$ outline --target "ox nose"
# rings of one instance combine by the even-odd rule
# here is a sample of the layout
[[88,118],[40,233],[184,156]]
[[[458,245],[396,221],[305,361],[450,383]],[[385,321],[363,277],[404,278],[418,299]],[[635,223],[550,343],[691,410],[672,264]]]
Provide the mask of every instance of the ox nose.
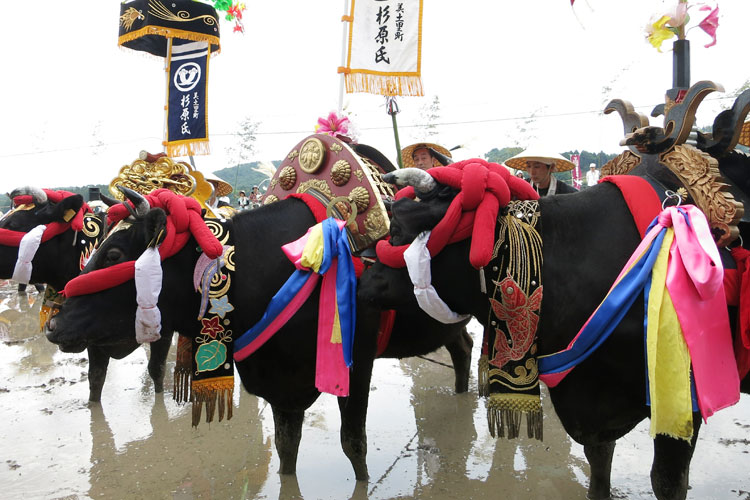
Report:
[[45,324],[45,334],[48,340],[54,342],[53,338],[57,324],[56,318],[52,316]]

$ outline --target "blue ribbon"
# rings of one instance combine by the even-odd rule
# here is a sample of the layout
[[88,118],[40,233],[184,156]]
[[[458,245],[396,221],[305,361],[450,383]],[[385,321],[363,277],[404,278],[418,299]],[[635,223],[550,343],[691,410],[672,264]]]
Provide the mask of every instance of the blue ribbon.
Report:
[[539,369],[541,374],[558,373],[571,369],[586,359],[606,340],[632,306],[638,295],[650,281],[653,266],[666,233],[666,228],[657,234],[652,243],[644,254],[622,278],[607,296],[569,349],[538,358]]
[[[322,222],[324,249],[323,258],[318,273],[323,276],[330,268],[334,258],[338,256],[336,281],[337,301],[341,330],[344,359],[347,366],[351,366],[356,318],[356,277],[345,230],[339,230],[334,218],[328,218]],[[258,337],[284,309],[300,291],[315,272],[311,270],[296,270],[272,298],[260,321],[235,340],[235,350],[239,351],[254,342]],[[252,350],[258,350],[259,345]]]

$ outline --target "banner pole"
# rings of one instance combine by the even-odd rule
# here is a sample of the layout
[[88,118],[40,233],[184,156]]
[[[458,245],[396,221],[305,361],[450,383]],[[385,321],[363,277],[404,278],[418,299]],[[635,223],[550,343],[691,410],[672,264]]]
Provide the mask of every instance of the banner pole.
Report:
[[168,122],[168,109],[169,87],[170,83],[169,78],[170,65],[171,61],[172,37],[167,39],[167,51],[164,68],[165,72],[165,82],[166,80],[165,93],[164,118],[163,125],[163,151],[166,155],[167,149],[168,134],[167,130]]
[[392,118],[392,122],[397,153],[398,167],[403,169],[403,162],[401,154],[401,149],[398,131],[396,115],[399,111],[398,105],[396,101],[396,97],[392,95],[386,95],[386,111]]
[[[347,61],[347,46],[349,22],[345,20],[349,14],[349,0],[344,0],[344,11],[342,19],[342,39],[341,62],[341,66],[344,67]],[[345,79],[345,74],[341,72],[340,76],[338,100],[338,115],[341,115],[343,108],[344,85]]]
[[402,158],[400,142],[398,132],[396,116],[396,112],[390,116],[392,116],[392,120],[396,147],[397,151],[397,159],[399,168],[403,168],[403,162]]

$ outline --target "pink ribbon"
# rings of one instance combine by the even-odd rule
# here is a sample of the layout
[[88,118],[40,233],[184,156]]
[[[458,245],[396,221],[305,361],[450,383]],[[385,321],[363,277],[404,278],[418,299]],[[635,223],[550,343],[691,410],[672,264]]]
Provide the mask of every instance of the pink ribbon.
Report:
[[659,215],[657,226],[651,231],[657,231],[670,226],[674,227],[675,239],[670,250],[670,260],[667,272],[666,285],[672,299],[691,357],[699,407],[704,420],[720,409],[733,405],[739,400],[739,378],[732,348],[732,339],[723,284],[723,266],[704,214],[695,206],[687,205],[680,207],[670,207]]
[[[343,343],[331,343],[331,333],[333,329],[337,299],[336,289],[337,259],[335,256],[328,270],[323,276],[319,302],[318,328],[316,358],[316,388],[320,391],[341,397],[349,395],[349,369],[344,362]],[[301,262],[303,252],[313,228],[310,228],[303,237],[282,246],[282,250],[298,270],[308,270]],[[337,225],[340,231],[344,226],[345,222],[337,220]],[[315,284],[318,276],[314,271],[310,270],[315,277]]]

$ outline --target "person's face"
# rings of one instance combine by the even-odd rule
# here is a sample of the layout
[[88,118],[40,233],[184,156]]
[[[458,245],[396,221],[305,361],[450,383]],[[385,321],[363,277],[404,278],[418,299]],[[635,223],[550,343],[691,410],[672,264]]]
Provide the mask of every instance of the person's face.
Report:
[[425,170],[433,167],[433,160],[431,155],[429,151],[425,148],[421,148],[416,150],[412,153],[412,157],[415,165],[415,167]]
[[527,169],[533,183],[542,188],[546,187],[548,186],[551,167],[543,163],[536,161],[527,161]]

